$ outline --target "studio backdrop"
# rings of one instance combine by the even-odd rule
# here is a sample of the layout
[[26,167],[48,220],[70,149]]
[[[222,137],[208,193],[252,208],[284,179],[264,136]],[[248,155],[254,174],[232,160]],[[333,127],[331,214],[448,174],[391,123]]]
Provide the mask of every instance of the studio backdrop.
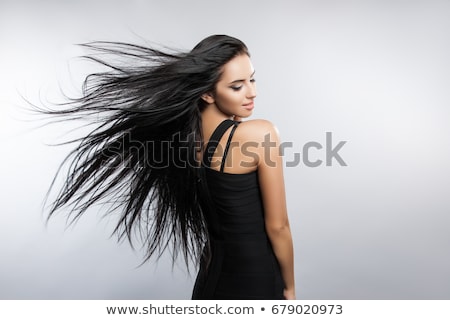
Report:
[[143,252],[110,236],[114,226],[114,217],[105,218],[101,207],[91,211],[74,225],[67,226],[64,211],[46,223],[43,200],[59,164],[73,146],[50,146],[73,136],[67,123],[44,126],[26,111],[23,97],[36,101],[61,101],[63,91],[70,95],[78,95],[83,77],[95,70],[95,66],[79,59],[86,52],[76,44],[99,40],[123,41],[144,45],[157,44],[180,50],[190,50],[199,41],[210,34],[227,34],[243,40],[249,47],[256,73],[258,94],[252,118],[269,119],[279,129],[283,145],[288,209],[294,238],[296,287],[298,299],[450,299],[450,78],[450,1],[296,1],[292,0],[262,1],[151,0],[43,1],[1,0],[0,5],[0,261],[0,299],[190,299],[196,269],[187,272],[181,260],[172,265],[169,253],[142,265]]

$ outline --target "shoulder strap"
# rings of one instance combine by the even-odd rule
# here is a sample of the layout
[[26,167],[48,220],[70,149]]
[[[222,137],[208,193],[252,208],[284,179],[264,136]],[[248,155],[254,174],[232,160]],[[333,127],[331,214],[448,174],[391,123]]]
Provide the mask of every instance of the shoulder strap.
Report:
[[223,172],[225,163],[226,162],[226,158],[228,153],[231,141],[238,124],[240,123],[236,122],[235,122],[233,127],[229,135],[227,142],[222,159],[220,170],[220,172]]
[[[225,119],[224,121],[220,123],[220,125],[216,128],[207,144],[205,151],[204,149],[203,160],[203,165],[207,167],[209,167],[211,163],[211,159],[218,145],[221,138],[226,131],[235,123],[234,121],[229,119]],[[227,145],[228,147],[228,142]]]

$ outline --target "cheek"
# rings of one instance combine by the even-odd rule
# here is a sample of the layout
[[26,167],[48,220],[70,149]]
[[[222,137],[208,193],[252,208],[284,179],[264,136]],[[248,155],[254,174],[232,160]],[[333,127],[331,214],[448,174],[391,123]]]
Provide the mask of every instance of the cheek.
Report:
[[230,106],[234,106],[242,104],[241,103],[241,99],[239,95],[240,94],[232,94],[227,97],[227,100]]
[[243,99],[242,92],[240,91],[236,92],[230,91],[220,95],[217,100],[224,107],[231,107],[240,106],[242,103]]

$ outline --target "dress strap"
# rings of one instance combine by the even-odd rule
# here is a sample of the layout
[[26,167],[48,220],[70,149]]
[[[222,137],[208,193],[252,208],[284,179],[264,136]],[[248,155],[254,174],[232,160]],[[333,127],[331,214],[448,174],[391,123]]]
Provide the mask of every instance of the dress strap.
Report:
[[222,159],[220,170],[220,172],[223,172],[225,163],[226,162],[226,158],[228,153],[231,141],[238,124],[240,124],[236,122],[231,130],[231,131],[228,138],[227,142]]
[[224,160],[228,151],[232,135],[238,123],[230,119],[226,119],[220,123],[211,136],[211,137],[206,146],[203,156],[203,165],[210,168],[212,157],[223,135],[230,127],[234,125],[232,132],[229,137],[225,151],[222,162],[221,171],[223,166]]

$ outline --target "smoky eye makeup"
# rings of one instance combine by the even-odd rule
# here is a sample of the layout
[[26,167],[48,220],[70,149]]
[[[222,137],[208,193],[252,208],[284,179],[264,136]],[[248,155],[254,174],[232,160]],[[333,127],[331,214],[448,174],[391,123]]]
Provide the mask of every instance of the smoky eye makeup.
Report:
[[239,91],[242,87],[242,85],[233,85],[229,87],[231,88],[231,89],[235,91]]
[[[243,86],[243,83],[247,80],[241,79],[240,80],[236,80],[232,82],[231,83],[230,88],[235,91],[239,91]],[[250,77],[249,81],[251,82],[249,83],[255,83],[256,81],[255,77],[254,79],[255,70]]]

